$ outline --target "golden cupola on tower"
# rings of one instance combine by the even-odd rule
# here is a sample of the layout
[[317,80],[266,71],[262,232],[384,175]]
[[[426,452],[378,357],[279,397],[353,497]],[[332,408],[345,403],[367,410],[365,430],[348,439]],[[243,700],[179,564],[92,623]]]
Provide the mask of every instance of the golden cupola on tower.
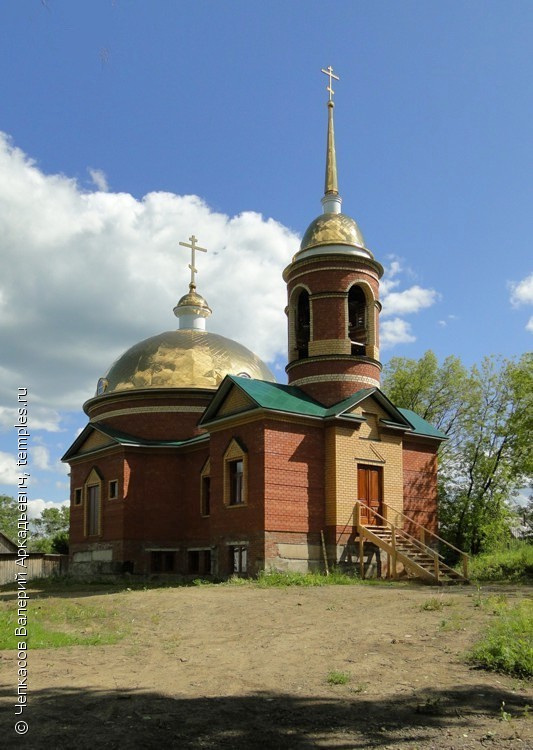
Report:
[[174,308],[174,313],[179,321],[179,328],[150,337],[134,345],[118,358],[98,384],[97,396],[127,391],[149,389],[216,389],[227,374],[231,374],[270,381],[275,381],[273,374],[259,357],[238,342],[206,330],[206,320],[212,312],[204,297],[197,292],[195,280],[195,254],[197,250],[205,251],[196,244],[196,239],[193,234],[189,243],[179,243],[192,250],[191,279],[188,293],[183,296]]

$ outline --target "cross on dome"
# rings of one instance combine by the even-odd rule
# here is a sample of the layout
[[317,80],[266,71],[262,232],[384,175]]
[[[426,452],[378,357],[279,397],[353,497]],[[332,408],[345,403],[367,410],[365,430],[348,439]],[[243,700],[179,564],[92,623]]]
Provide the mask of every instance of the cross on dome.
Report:
[[334,93],[335,93],[332,87],[332,79],[340,80],[339,76],[338,76],[333,73],[333,69],[331,65],[326,69],[321,69],[321,73],[322,72],[329,77],[329,83],[327,87],[327,91],[329,92],[329,101],[332,102]]
[[179,241],[179,245],[189,248],[191,251],[191,262],[188,266],[191,271],[191,275],[190,288],[192,290],[196,288],[195,279],[195,274],[198,273],[196,266],[195,268],[196,251],[208,252],[206,249],[197,245],[197,238],[193,234],[189,239],[189,243]]

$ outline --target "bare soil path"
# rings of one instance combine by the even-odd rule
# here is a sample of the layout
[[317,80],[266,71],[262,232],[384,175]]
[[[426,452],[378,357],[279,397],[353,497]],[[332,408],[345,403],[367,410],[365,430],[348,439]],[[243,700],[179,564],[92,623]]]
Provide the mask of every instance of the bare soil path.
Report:
[[[533,693],[531,684],[468,667],[462,656],[493,616],[488,606],[480,606],[480,594],[474,587],[441,589],[418,586],[332,586],[317,588],[259,588],[246,585],[154,589],[114,593],[66,593],[70,601],[111,608],[117,612],[117,627],[127,625],[128,635],[116,645],[36,650],[30,653],[29,702],[25,715],[30,730],[23,738],[15,735],[16,653],[9,651],[0,652],[1,747],[55,750],[174,748],[179,750],[224,749],[310,750],[316,748],[402,750],[533,749]],[[531,588],[497,587],[497,595],[505,594],[510,602],[531,595]],[[346,674],[346,684],[329,684],[328,677],[334,671]],[[440,602],[439,609],[424,609],[430,600]],[[489,597],[491,589],[482,589],[481,598]]]

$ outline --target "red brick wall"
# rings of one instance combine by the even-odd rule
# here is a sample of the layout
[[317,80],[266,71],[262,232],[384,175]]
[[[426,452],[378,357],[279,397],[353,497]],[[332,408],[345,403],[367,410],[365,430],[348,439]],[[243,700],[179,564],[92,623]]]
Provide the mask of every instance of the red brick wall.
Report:
[[320,531],[324,523],[324,435],[322,427],[272,422],[267,424],[265,435],[265,527],[267,531],[300,532],[306,533]]
[[333,339],[345,340],[347,328],[346,315],[346,304],[345,299],[338,297],[322,297],[324,298],[312,299],[312,327],[313,341]]
[[[403,446],[404,514],[436,534],[438,527],[437,482],[437,446],[420,442],[409,441],[405,440]],[[415,529],[407,527],[407,531],[415,536]]]
[[[89,541],[105,541],[122,538],[124,529],[123,522],[124,503],[122,499],[124,488],[124,466],[123,451],[119,448],[108,454],[100,457],[88,457],[84,462],[77,462],[71,466],[71,496],[70,519],[70,545],[85,544]],[[84,535],[84,519],[86,511],[86,498],[84,497],[81,505],[74,505],[75,488],[82,488],[93,468],[97,470],[102,479],[101,484],[101,534],[98,538],[94,537],[87,539]],[[110,500],[108,496],[108,484],[110,480],[118,480],[118,499]]]
[[[332,256],[322,256],[324,257],[310,260],[306,264],[300,263],[291,266],[288,275],[288,287],[289,295],[293,288],[301,284],[309,286],[313,293],[321,293],[347,291],[352,284],[359,280],[364,280],[372,286],[376,298],[379,290],[379,284],[376,271],[357,260],[352,256],[344,256],[339,259]],[[318,273],[317,268],[321,269]]]

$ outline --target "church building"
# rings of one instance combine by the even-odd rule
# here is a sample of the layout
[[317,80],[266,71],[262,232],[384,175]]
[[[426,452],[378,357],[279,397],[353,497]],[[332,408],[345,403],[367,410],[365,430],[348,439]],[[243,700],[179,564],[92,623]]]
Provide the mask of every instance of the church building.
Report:
[[380,389],[379,316],[379,283],[384,269],[371,253],[355,220],[342,212],[337,180],[332,70],[328,67],[329,87],[326,170],[323,212],[311,222],[283,274],[287,287],[288,384],[278,384],[267,366],[243,345],[206,330],[211,310],[196,286],[196,253],[202,250],[194,234],[186,245],[192,251],[190,288],[174,308],[179,327],[137,343],[120,356],[98,383],[96,395],[83,405],[89,421],[63,458],[71,467],[70,556],[74,574],[176,574],[198,576],[255,575],[264,570],[300,571],[323,570],[333,565],[359,566],[362,571],[397,576],[401,571],[439,582],[452,575],[435,550],[437,526],[437,452],[444,435],[412,411],[396,407]]

